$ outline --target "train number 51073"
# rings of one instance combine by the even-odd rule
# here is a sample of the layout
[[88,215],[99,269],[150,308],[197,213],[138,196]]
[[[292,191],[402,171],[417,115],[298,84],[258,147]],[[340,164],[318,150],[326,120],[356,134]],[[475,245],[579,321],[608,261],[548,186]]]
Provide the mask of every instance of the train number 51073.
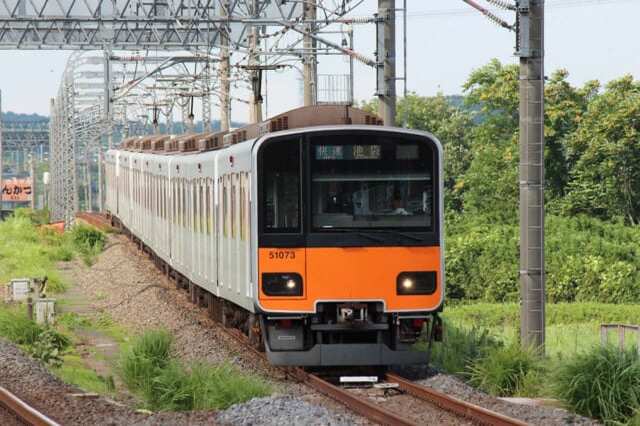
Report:
[[283,260],[294,259],[295,259],[295,251],[279,250],[277,251],[269,251],[268,255],[269,259]]

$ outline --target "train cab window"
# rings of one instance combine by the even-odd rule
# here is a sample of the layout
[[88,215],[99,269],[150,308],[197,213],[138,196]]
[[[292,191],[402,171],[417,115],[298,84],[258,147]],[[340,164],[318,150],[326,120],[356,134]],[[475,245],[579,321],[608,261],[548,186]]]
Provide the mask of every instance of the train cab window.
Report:
[[300,142],[296,140],[278,140],[266,144],[261,150],[262,196],[262,227],[264,233],[299,233],[301,224],[300,217]]
[[390,136],[334,136],[314,137],[311,142],[311,181],[312,225],[315,231],[329,231],[333,229],[408,229],[428,232],[433,230],[433,206],[434,192],[433,185],[434,151],[428,144]]

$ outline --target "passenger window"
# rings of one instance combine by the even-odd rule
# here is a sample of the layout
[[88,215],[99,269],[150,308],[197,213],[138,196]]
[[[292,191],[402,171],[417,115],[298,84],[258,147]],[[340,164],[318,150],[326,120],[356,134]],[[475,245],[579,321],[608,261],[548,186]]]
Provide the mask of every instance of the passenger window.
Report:
[[232,173],[231,178],[231,198],[230,196],[231,204],[231,234],[232,238],[236,238],[237,231],[236,227],[237,223],[236,217],[237,211],[236,201],[237,201],[236,193],[237,189],[236,180],[237,182],[237,175]]

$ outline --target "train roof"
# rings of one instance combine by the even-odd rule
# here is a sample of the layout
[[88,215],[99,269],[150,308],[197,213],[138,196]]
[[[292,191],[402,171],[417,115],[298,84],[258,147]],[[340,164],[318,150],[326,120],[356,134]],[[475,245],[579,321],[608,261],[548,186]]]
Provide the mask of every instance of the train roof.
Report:
[[342,105],[315,105],[295,109],[275,116],[259,123],[251,124],[241,128],[227,131],[198,133],[181,135],[157,135],[125,138],[117,149],[133,152],[140,152],[169,155],[194,153],[210,151],[226,147],[259,137],[268,133],[299,128],[327,125],[377,125],[382,126],[382,120],[377,116],[360,109]]

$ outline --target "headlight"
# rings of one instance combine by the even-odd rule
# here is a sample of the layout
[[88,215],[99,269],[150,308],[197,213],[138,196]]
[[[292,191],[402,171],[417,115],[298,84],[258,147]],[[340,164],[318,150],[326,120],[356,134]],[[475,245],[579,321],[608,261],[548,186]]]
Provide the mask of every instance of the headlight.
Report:
[[396,285],[398,295],[430,295],[435,293],[437,284],[436,276],[436,272],[432,271],[427,271],[425,272],[402,272],[397,276]]
[[264,293],[269,296],[302,296],[303,292],[303,281],[301,276],[296,273],[262,273],[262,288]]

